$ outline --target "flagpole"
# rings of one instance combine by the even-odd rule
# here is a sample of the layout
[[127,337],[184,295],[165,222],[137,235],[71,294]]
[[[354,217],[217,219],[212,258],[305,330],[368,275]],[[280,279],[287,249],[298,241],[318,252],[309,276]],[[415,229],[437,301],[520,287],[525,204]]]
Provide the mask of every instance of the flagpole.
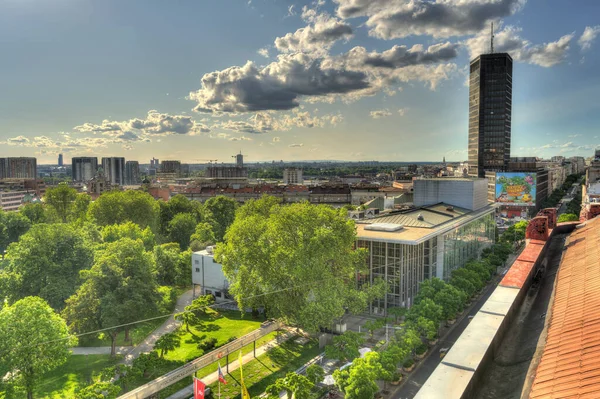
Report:
[[219,399],[221,398],[221,394],[220,389],[221,383],[219,379],[218,381],[218,395]]

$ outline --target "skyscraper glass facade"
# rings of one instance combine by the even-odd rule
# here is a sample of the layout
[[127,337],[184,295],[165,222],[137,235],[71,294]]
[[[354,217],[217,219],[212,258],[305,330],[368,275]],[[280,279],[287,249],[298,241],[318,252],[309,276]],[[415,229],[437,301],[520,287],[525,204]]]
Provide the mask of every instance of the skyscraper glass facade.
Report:
[[471,61],[470,68],[469,93],[469,140],[468,147],[469,175],[482,178],[486,176],[484,170],[506,171],[510,157],[511,129],[512,97],[512,59],[508,53],[498,53],[496,54],[483,54]]

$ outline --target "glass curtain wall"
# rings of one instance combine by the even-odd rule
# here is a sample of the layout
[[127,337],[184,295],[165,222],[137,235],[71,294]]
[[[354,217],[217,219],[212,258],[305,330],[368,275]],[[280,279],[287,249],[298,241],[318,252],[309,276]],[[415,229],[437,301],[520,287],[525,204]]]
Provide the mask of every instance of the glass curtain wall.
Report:
[[443,276],[445,281],[450,278],[452,270],[462,266],[469,260],[478,256],[480,250],[493,243],[495,236],[495,223],[493,214],[489,214],[468,224],[455,229],[444,236],[444,271]]

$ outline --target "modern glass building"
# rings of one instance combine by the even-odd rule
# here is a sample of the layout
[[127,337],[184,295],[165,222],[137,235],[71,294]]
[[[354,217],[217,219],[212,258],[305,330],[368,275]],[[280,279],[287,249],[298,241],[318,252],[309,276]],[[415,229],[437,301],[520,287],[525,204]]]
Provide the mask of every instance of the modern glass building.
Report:
[[469,176],[484,178],[486,170],[497,171],[507,171],[510,155],[511,132],[512,92],[512,78],[513,62],[511,56],[506,53],[494,53],[490,54],[482,54],[470,62],[469,97],[469,131],[468,154]]
[[478,257],[481,250],[494,242],[495,230],[494,209],[493,205],[487,205],[476,210],[471,210],[442,203],[406,211],[394,212],[384,216],[357,222],[357,247],[368,249],[368,259],[369,273],[357,276],[359,285],[371,283],[379,278],[388,282],[390,288],[386,297],[375,301],[371,306],[370,312],[374,314],[384,314],[388,307],[410,307],[413,303],[421,282],[426,279],[436,277],[446,280],[450,278],[452,270],[463,266],[468,260]]

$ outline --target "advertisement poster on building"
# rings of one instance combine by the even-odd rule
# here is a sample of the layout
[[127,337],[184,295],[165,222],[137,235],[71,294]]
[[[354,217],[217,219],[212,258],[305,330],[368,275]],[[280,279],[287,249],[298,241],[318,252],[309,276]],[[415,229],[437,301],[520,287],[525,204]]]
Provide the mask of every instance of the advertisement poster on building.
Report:
[[509,206],[535,206],[536,190],[536,173],[512,172],[507,172],[505,173],[497,173],[496,178],[496,202]]

